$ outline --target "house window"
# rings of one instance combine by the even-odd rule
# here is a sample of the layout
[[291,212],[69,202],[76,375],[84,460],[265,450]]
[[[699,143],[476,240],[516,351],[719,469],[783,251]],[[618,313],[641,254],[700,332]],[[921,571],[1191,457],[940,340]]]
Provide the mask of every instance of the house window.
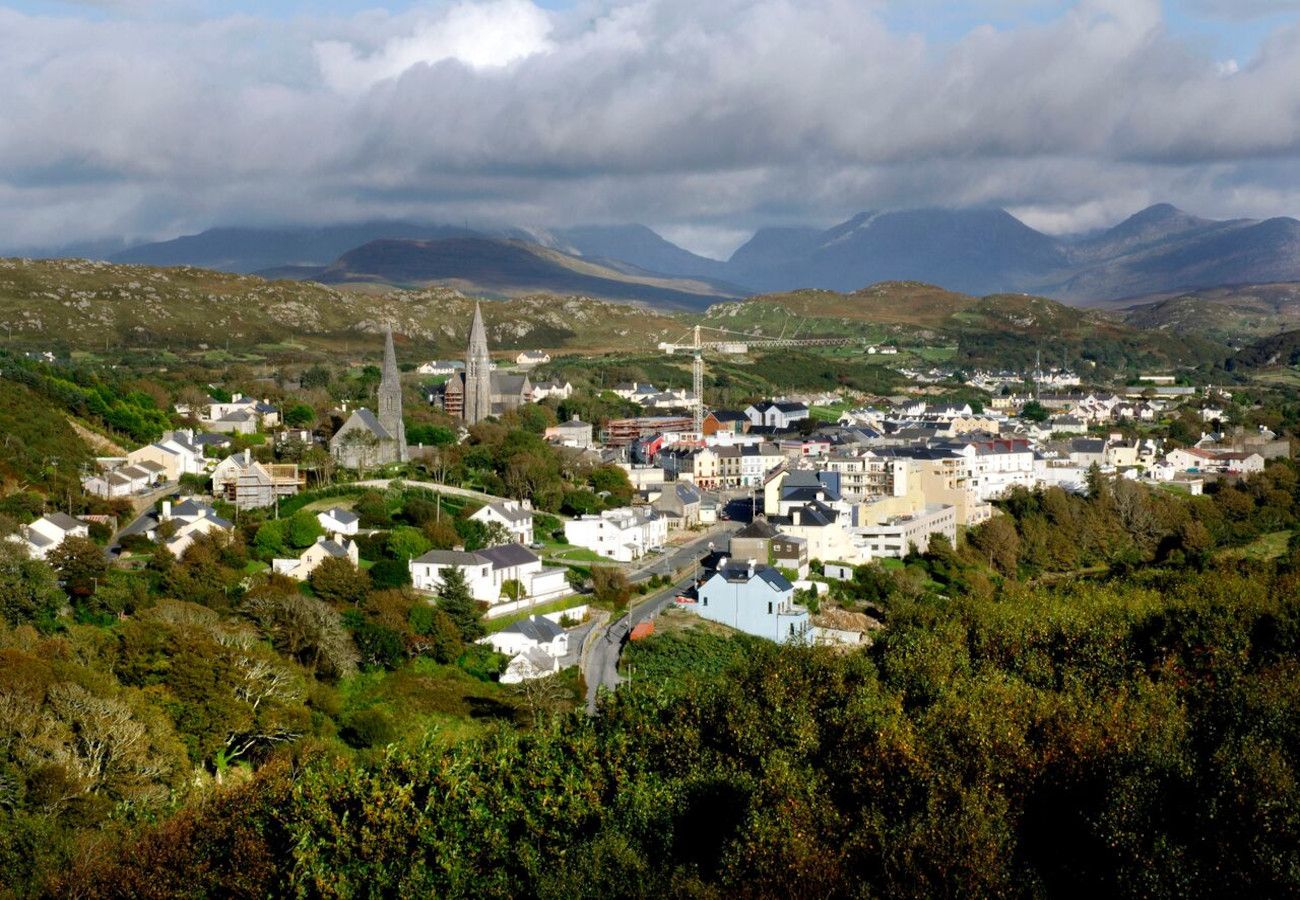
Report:
[[708,599],[707,595],[703,595],[701,599],[702,599],[702,605],[706,607],[708,606]]
[[772,601],[768,601],[768,613],[770,616],[773,612],[773,603]]

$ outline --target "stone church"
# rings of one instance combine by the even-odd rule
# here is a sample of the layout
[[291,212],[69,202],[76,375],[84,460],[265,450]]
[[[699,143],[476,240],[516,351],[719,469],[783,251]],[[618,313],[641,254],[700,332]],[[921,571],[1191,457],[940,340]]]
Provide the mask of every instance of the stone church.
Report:
[[402,410],[402,391],[399,372],[396,361],[391,326],[385,331],[385,347],[381,381],[377,394],[377,413],[363,407],[356,409],[330,441],[331,452],[340,465],[353,469],[408,461],[408,452]]
[[493,370],[480,305],[476,304],[467,351],[464,371],[452,374],[444,384],[434,391],[430,398],[449,414],[460,418],[467,424],[473,424],[531,401],[533,388],[528,376],[501,373]]

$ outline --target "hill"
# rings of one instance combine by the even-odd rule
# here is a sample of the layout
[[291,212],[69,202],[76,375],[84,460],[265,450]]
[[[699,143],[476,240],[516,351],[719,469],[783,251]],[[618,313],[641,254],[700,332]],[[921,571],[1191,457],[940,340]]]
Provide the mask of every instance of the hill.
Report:
[[1240,346],[1256,339],[1268,337],[1300,327],[1300,283],[1283,283],[1215,288],[1167,297],[1155,298],[1123,310],[1123,320],[1141,329],[1166,331],[1173,334],[1192,334],[1233,346]]
[[1019,294],[995,294],[980,298],[917,282],[884,282],[846,294],[823,290],[807,290],[766,295],[711,306],[701,321],[710,327],[773,336],[827,337],[853,335],[872,342],[887,341],[957,345],[959,364],[982,367],[1031,366],[1040,352],[1045,363],[1077,365],[1087,361],[1106,368],[1142,367],[1148,365],[1193,366],[1221,360],[1229,354],[1225,347],[1207,339],[1141,329],[1102,312],[1073,307],[1045,298]]
[[113,254],[110,259],[118,263],[164,266],[191,266],[245,274],[289,267],[317,267],[331,264],[347,251],[374,240],[385,238],[430,240],[477,234],[465,228],[420,225],[404,222],[371,222],[349,225],[301,229],[216,228],[166,241],[140,245]]
[[1271,336],[1253,343],[1239,352],[1231,361],[1231,367],[1235,369],[1257,369],[1300,364],[1300,329]]
[[650,274],[617,269],[526,241],[468,237],[429,241],[379,240],[349,251],[313,277],[325,283],[377,283],[408,287],[446,286],[485,295],[512,296],[541,292],[582,295],[650,303],[654,306],[701,309],[720,297],[740,297],[745,291],[699,280],[669,279]]
[[[166,269],[77,260],[0,260],[0,332],[33,349],[179,348],[214,351],[229,346],[241,349],[335,351],[358,347],[358,336],[380,333],[388,321],[408,344],[430,354],[460,354],[465,347],[474,300],[447,288],[412,291],[384,289],[368,294],[311,283],[276,281],[187,267]],[[561,348],[573,346],[596,350],[654,346],[656,341],[678,336],[682,327],[677,320],[641,307],[586,298],[537,295],[488,304],[484,311],[494,349]]]

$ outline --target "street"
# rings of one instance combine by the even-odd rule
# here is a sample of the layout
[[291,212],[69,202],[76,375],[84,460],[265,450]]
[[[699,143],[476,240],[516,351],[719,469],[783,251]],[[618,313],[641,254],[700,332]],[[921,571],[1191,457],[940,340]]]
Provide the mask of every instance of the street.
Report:
[[587,710],[589,715],[596,714],[598,693],[602,687],[613,691],[621,681],[617,668],[628,634],[638,623],[652,618],[669,605],[678,594],[693,585],[695,577],[694,563],[707,552],[710,541],[719,547],[729,542],[729,536],[740,526],[729,523],[722,529],[706,535],[685,545],[658,562],[656,566],[638,575],[635,580],[647,579],[656,572],[670,572],[691,566],[688,576],[673,585],[655,592],[629,608],[627,612],[604,628],[602,634],[597,634],[585,659],[584,674],[587,684]]

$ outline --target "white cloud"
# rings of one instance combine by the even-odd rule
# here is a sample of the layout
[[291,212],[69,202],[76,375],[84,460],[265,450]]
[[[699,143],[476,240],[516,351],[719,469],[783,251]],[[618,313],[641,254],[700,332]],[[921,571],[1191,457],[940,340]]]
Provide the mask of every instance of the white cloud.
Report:
[[756,224],[831,221],[861,209],[921,205],[1006,205],[1057,231],[1100,224],[1154,200],[1170,200],[1207,215],[1300,212],[1300,27],[1279,27],[1248,65],[1226,78],[1220,61],[1168,33],[1157,0],[1084,0],[1054,19],[1014,28],[980,27],[945,45],[889,30],[880,4],[841,0],[588,0],[567,12],[549,12],[525,0],[460,3],[338,18],[180,20],[39,18],[0,9],[0,199],[0,247],[117,234],[166,234],[224,223],[336,220],[391,216],[447,221],[522,222],[643,221],[715,254]]
[[549,49],[551,24],[547,14],[527,0],[495,0],[487,3],[460,2],[436,17],[420,21],[411,33],[391,38],[373,52],[365,53],[349,42],[334,40],[319,41],[314,47],[325,82],[337,91],[350,92],[363,90],[382,80],[397,77],[414,66],[452,60],[476,69],[499,68]]

